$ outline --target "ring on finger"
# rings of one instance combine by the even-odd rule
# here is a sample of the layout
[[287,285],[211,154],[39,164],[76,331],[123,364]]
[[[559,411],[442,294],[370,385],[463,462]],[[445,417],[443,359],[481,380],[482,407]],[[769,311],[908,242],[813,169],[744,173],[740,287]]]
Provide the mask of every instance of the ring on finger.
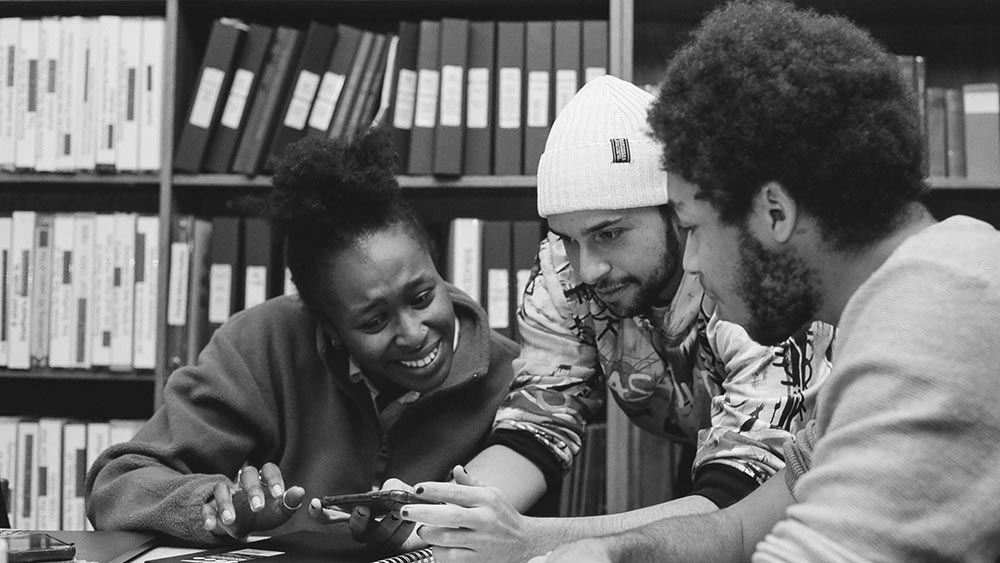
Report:
[[302,500],[299,501],[298,505],[294,506],[290,506],[287,502],[286,498],[287,494],[287,490],[286,493],[282,494],[281,501],[282,506],[287,510],[292,511],[299,509],[302,505]]

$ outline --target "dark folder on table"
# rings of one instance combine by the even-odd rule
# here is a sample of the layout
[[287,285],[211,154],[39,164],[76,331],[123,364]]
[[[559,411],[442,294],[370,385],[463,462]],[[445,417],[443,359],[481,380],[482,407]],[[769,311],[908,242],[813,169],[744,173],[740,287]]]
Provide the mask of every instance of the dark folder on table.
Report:
[[429,548],[392,557],[381,557],[365,551],[365,546],[355,542],[345,535],[313,531],[299,531],[258,541],[215,548],[189,554],[149,560],[145,563],[210,563],[215,561],[231,563],[260,560],[259,563],[416,563],[434,561]]

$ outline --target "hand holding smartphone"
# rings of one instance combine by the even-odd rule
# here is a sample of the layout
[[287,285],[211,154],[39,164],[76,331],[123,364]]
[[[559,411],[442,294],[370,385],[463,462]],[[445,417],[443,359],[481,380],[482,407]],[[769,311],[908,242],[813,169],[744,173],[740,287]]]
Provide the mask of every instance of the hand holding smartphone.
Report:
[[364,493],[325,496],[322,500],[322,507],[338,509],[342,511],[350,513],[359,505],[367,506],[374,517],[381,517],[408,504],[443,504],[442,502],[422,497],[410,492],[401,490],[381,490]]

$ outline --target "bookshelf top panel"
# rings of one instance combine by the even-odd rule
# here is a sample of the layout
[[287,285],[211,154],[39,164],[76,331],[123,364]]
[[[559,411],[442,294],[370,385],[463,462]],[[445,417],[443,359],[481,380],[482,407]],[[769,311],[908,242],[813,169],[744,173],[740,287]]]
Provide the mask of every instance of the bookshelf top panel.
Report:
[[92,16],[111,14],[127,16],[166,15],[166,3],[162,0],[79,0],[75,1],[63,0],[0,0],[0,17],[37,17],[45,15],[71,16],[75,15]]
[[[811,7],[821,12],[839,14],[864,23],[933,21],[939,23],[955,22],[998,21],[1000,17],[1000,3],[995,0],[954,0],[946,2],[939,0],[794,0],[797,5]],[[712,9],[726,3],[722,0],[635,0],[636,22],[647,18],[664,19],[682,22],[696,22]]]
[[266,16],[271,23],[283,23],[285,18],[309,18],[324,19],[329,16],[341,21],[363,22],[368,21],[437,19],[445,16],[492,20],[559,19],[608,19],[610,0],[376,0],[212,0],[172,0],[182,13],[197,12],[213,17],[221,14],[254,19]]

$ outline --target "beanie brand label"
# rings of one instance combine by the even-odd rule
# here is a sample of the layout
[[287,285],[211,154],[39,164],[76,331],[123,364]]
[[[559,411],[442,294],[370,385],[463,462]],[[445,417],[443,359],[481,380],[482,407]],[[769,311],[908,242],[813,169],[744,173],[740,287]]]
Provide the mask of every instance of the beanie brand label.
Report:
[[631,162],[629,144],[627,138],[612,138],[610,140],[612,152],[612,163],[627,163]]

